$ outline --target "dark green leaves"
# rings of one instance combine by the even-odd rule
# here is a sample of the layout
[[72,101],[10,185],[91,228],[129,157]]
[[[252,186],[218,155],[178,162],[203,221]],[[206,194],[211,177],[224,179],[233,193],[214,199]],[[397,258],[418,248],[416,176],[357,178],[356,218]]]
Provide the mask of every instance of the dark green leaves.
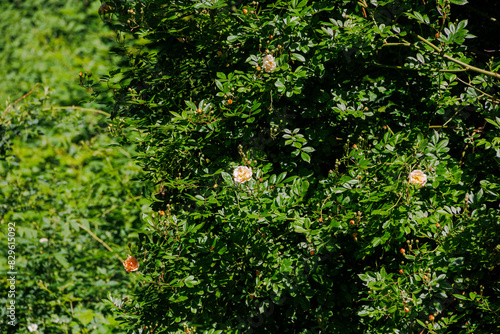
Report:
[[[444,304],[455,288],[468,292],[486,279],[496,282],[488,271],[496,263],[481,244],[496,248],[498,208],[489,205],[498,202],[497,155],[500,140],[493,129],[497,124],[497,59],[486,64],[478,54],[487,47],[467,32],[481,31],[488,22],[467,16],[457,21],[449,1],[437,1],[432,7],[421,2],[381,1],[298,1],[248,2],[240,6],[211,8],[211,3],[171,2],[167,7],[159,2],[132,2],[143,21],[133,21],[121,14],[122,32],[145,31],[151,49],[129,50],[131,76],[115,94],[116,115],[138,129],[138,160],[154,184],[154,206],[168,212],[163,219],[151,220],[150,241],[141,245],[149,258],[146,279],[152,283],[141,288],[125,314],[134,313],[141,325],[154,326],[160,331],[175,332],[196,325],[201,332],[212,330],[273,333],[286,331],[290,324],[315,332],[371,332],[378,333],[464,330],[456,321],[473,323],[476,329],[496,319],[485,306],[499,295],[492,290],[471,313],[459,303]],[[252,176],[243,180],[233,175],[236,167],[252,168]],[[113,1],[118,13],[128,13],[128,3]],[[419,180],[409,174],[419,169]],[[459,264],[466,255],[475,259]],[[160,311],[148,305],[165,305]]]

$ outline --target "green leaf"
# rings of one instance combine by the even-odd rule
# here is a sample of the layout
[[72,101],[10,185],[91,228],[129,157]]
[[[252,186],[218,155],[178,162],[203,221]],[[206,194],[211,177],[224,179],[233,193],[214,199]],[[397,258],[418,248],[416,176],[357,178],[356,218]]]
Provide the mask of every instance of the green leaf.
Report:
[[366,310],[362,310],[357,313],[357,314],[362,317],[364,317],[368,316],[372,314],[373,313]]
[[495,126],[496,127],[500,128],[500,118],[498,117],[496,117],[495,120],[488,118],[485,119],[487,122]]
[[261,105],[261,103],[256,101],[252,104],[252,106],[251,111],[255,113],[253,114],[257,113],[254,111],[260,111],[260,109],[259,109]]
[[305,218],[298,218],[292,222],[292,226],[294,227],[295,232],[300,233],[304,233],[308,232],[309,226],[310,228],[310,223],[309,219]]
[[277,81],[276,79],[275,86],[282,89],[286,88],[285,87],[285,85],[282,81],[282,79],[278,79]]
[[185,285],[189,288],[191,288],[198,284],[198,281],[193,277],[195,276],[190,275],[184,279],[184,281]]
[[92,310],[88,309],[86,310],[76,310],[74,313],[76,318],[81,321],[84,326],[87,326],[95,317],[96,319],[96,315]]
[[453,294],[454,297],[461,300],[468,300],[467,297],[464,296],[460,294]]
[[234,184],[233,179],[231,175],[225,172],[221,172],[221,174],[223,178],[226,183],[227,184],[231,185]]
[[287,174],[286,172],[282,172],[277,178],[276,183],[281,183],[285,178]]
[[65,268],[69,268],[69,264],[65,256],[60,253],[58,253],[54,255],[55,259]]
[[225,92],[224,89],[224,87],[220,81],[216,79],[215,82],[215,83],[217,87],[220,91]]
[[292,53],[291,58],[301,62],[305,62],[305,57],[300,54],[296,53]]
[[302,151],[305,152],[310,153],[315,151],[315,149],[311,147],[302,147]]
[[306,161],[306,162],[310,163],[311,159],[310,155],[304,152],[301,152],[301,156],[302,160]]
[[197,106],[191,101],[186,100],[185,102],[187,106],[191,108],[193,110],[197,110]]
[[418,319],[416,319],[416,320],[420,326],[424,327],[422,328],[427,328],[427,326],[422,320]]

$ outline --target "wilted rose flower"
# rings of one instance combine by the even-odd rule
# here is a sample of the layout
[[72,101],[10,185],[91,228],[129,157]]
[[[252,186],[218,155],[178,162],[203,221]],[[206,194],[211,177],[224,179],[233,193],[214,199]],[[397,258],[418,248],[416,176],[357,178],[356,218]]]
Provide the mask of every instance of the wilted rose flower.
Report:
[[252,170],[249,168],[245,166],[240,166],[236,168],[235,168],[233,172],[233,177],[235,182],[239,183],[243,183],[251,179],[252,175]]
[[34,332],[37,331],[38,327],[38,325],[33,323],[33,324],[28,325],[27,327],[30,332]]
[[275,70],[276,68],[275,58],[271,55],[267,54],[263,59],[263,67],[267,73],[269,73]]
[[123,262],[124,267],[127,272],[131,272],[135,271],[139,269],[139,263],[137,259],[135,257],[128,255],[127,259],[124,261]]
[[99,15],[103,15],[110,11],[112,9],[108,4],[104,3],[99,7],[98,12]]
[[423,186],[426,184],[427,180],[427,176],[420,170],[413,170],[409,175],[409,180],[410,184],[417,184],[421,186]]

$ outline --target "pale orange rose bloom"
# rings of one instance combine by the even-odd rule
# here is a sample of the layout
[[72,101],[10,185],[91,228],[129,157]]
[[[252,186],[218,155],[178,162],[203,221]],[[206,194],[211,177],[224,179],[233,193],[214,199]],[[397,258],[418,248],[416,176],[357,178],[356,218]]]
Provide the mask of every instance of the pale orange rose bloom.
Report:
[[276,68],[275,58],[271,55],[266,55],[263,59],[263,66],[266,72],[270,73],[271,72],[275,70]]
[[240,166],[235,169],[234,168],[233,175],[234,181],[238,183],[243,183],[251,179],[252,175],[252,170],[249,168],[245,166]]
[[139,269],[139,263],[137,259],[135,257],[128,255],[127,259],[124,261],[123,262],[124,267],[127,272],[131,272],[135,271]]
[[426,184],[427,180],[427,176],[420,170],[413,170],[409,175],[409,180],[410,184],[416,184],[422,186],[423,186]]

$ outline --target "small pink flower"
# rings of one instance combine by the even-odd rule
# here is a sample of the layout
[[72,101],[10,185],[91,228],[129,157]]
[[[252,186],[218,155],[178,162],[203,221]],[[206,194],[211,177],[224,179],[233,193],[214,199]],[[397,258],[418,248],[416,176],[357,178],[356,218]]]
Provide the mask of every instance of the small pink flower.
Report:
[[135,257],[128,255],[127,259],[124,262],[123,260],[123,264],[124,266],[126,271],[129,272],[137,271],[139,268],[139,263],[137,259]]
[[235,182],[239,183],[243,183],[251,179],[252,175],[252,170],[249,168],[245,166],[240,166],[236,168],[235,168],[233,172],[233,177]]
[[427,180],[427,176],[420,170],[413,170],[409,175],[409,180],[410,184],[416,184],[422,186],[423,186],[426,184]]

